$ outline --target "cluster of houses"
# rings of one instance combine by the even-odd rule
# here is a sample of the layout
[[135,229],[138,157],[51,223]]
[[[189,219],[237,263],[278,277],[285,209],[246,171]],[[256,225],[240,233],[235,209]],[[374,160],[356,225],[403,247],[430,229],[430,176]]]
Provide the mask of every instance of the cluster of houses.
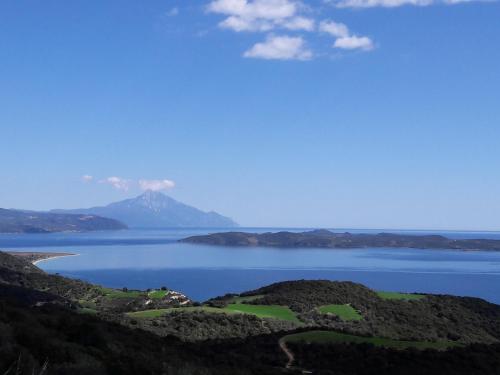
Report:
[[180,304],[178,305],[185,305],[191,302],[191,301],[188,297],[181,293],[175,291],[171,291],[169,290],[166,294],[164,298],[167,302],[176,302]]

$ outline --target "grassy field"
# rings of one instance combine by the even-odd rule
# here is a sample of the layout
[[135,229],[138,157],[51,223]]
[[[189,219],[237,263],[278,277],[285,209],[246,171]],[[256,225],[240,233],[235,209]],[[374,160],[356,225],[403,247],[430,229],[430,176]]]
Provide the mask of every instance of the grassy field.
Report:
[[148,296],[153,299],[161,299],[165,297],[169,292],[165,290],[155,290],[148,292]]
[[390,292],[379,291],[377,294],[380,297],[384,299],[408,300],[417,300],[425,298],[425,295],[411,294],[406,293]]
[[162,316],[169,313],[178,312],[193,312],[202,311],[210,313],[232,313],[224,309],[206,306],[200,306],[198,307],[182,307],[174,308],[156,309],[127,313],[128,317],[143,318],[154,318]]
[[364,318],[351,306],[349,305],[326,305],[318,308],[319,313],[330,313],[335,315],[339,317],[343,320],[360,320]]
[[251,314],[261,318],[272,318],[296,322],[299,322],[298,318],[297,318],[295,313],[285,306],[269,305],[252,305],[248,304],[234,303],[235,304],[230,304],[222,310],[238,313],[242,313]]
[[363,343],[369,343],[377,346],[398,349],[414,348],[421,349],[436,349],[441,350],[460,345],[456,343],[447,341],[436,342],[412,341],[406,341],[394,340],[377,337],[367,337],[357,336],[329,331],[310,331],[301,333],[289,335],[282,338],[286,342],[300,342],[324,344],[337,343],[354,343],[358,344]]
[[291,311],[288,307],[282,306],[252,305],[244,304],[231,304],[224,308],[218,308],[206,306],[194,307],[189,307],[171,308],[140,311],[126,314],[130,317],[141,318],[155,318],[173,312],[191,312],[202,311],[210,313],[244,314],[250,314],[262,318],[271,318],[296,322],[299,322],[294,312]]
[[144,292],[140,291],[134,291],[132,290],[128,291],[124,291],[115,289],[105,288],[101,288],[101,290],[105,295],[106,297],[111,298],[135,298],[145,294]]

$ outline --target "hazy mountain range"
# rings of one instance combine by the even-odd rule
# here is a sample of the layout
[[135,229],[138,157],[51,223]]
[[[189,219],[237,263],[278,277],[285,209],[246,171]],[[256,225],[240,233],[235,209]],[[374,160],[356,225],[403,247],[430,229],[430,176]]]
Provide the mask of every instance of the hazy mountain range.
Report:
[[114,230],[125,229],[127,226],[116,220],[88,214],[68,214],[27,211],[4,209],[0,209],[0,233],[40,233],[63,232],[80,232],[100,230]]
[[160,192],[147,191],[138,197],[113,203],[106,206],[98,207],[63,210],[53,210],[50,212],[57,213],[76,214],[97,215],[114,219],[119,221],[130,227],[165,228],[168,227],[235,227],[239,225],[230,218],[221,215],[212,211],[206,212],[180,202]]

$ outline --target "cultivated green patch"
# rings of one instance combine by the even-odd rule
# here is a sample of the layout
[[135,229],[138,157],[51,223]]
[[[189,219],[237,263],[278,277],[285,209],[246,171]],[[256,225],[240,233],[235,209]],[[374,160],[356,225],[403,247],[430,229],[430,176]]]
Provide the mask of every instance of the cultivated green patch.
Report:
[[333,304],[331,305],[320,306],[318,309],[319,312],[326,314],[326,313],[333,314],[337,316],[343,320],[360,320],[364,318],[351,306],[347,304],[343,305],[337,305]]
[[367,343],[377,346],[398,349],[414,348],[419,349],[434,349],[443,350],[451,347],[462,346],[459,344],[454,342],[446,341],[428,342],[424,341],[409,341],[395,340],[377,337],[365,337],[352,335],[330,331],[309,331],[285,336],[283,339],[286,342],[300,342],[321,344],[352,343],[356,344]]
[[160,317],[166,314],[177,312],[197,312],[220,313],[230,313],[232,312],[221,308],[217,308],[208,306],[200,306],[196,307],[182,307],[159,309],[155,309],[133,312],[125,314],[130,317],[141,318],[153,318]]
[[223,309],[227,311],[241,313],[251,314],[261,318],[271,318],[295,322],[299,322],[299,321],[295,313],[286,306],[270,305],[254,305],[238,303],[229,304],[229,305]]
[[247,314],[254,315],[260,318],[270,318],[295,322],[299,323],[299,321],[294,312],[287,307],[283,306],[269,305],[254,305],[234,303],[223,308],[219,308],[207,306],[189,307],[183,307],[160,309],[148,310],[128,313],[128,317],[143,318],[153,318],[162,316],[169,313],[178,312],[200,312],[215,313],[238,314]]
[[404,293],[392,292],[378,291],[380,292],[376,292],[378,296],[384,299],[395,300],[393,299],[400,300],[419,300],[425,298],[425,295],[414,294]]
[[101,293],[102,291],[104,295],[109,298],[136,298],[144,295],[145,293],[141,291],[129,290],[121,290],[106,288],[101,288]]

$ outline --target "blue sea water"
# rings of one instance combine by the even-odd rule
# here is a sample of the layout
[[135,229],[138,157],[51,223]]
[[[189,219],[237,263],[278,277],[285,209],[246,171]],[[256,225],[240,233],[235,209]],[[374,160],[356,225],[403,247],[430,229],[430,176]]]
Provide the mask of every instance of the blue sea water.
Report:
[[[377,290],[447,294],[478,297],[500,304],[500,252],[372,248],[347,250],[315,249],[237,248],[177,243],[177,240],[191,235],[210,233],[218,230],[194,229],[177,229],[151,230],[144,229],[110,232],[39,234],[0,234],[0,249],[16,251],[72,252],[79,256],[54,259],[39,263],[40,267],[47,271],[85,280],[111,287],[123,287],[144,289],[165,286],[182,291],[194,299],[202,301],[211,297],[227,293],[235,293],[256,288],[278,281],[300,279],[348,280],[362,283]],[[439,232],[449,238],[485,238],[500,239],[500,232]],[[258,232],[284,230],[284,228],[242,228],[238,230]],[[421,234],[438,232],[418,231],[392,231],[390,232]],[[375,230],[347,230],[351,232],[380,232]],[[285,229],[300,231],[304,229]]]

